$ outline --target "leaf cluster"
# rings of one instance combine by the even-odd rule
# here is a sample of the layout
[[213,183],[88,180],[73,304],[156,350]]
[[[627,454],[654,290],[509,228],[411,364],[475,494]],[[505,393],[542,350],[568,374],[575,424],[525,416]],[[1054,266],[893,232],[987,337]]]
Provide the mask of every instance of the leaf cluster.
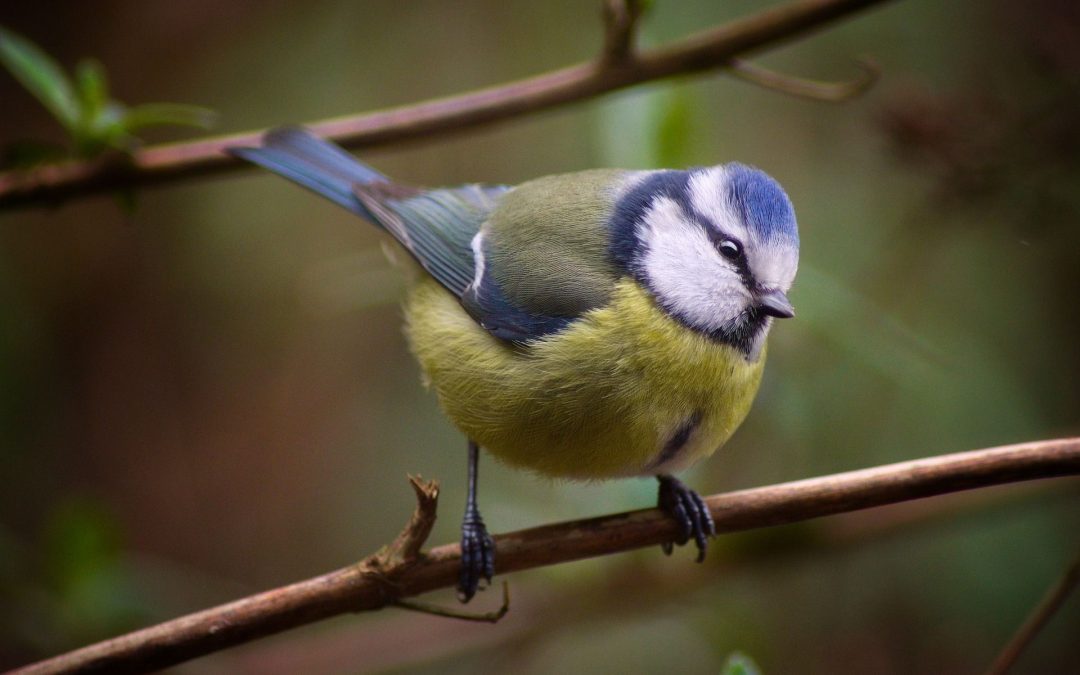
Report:
[[69,138],[69,147],[63,148],[30,141],[19,141],[6,148],[3,164],[25,166],[63,157],[91,158],[110,150],[128,153],[141,143],[136,133],[148,128],[162,126],[185,126],[207,129],[215,123],[215,111],[199,106],[171,103],[152,103],[130,106],[110,97],[105,68],[95,59],[83,59],[76,66],[72,77],[48,54],[30,40],[0,26],[0,62],[52,115],[65,129]]

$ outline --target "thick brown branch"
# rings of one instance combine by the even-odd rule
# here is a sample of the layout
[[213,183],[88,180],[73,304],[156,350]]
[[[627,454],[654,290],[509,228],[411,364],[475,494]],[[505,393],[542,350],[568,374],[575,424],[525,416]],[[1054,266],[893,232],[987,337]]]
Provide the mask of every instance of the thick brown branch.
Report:
[[[916,539],[943,527],[954,533],[1002,515],[1075,503],[1080,482],[1066,477],[958,493],[845,514],[805,524],[790,525],[787,534],[772,529],[730,534],[731,540],[710,548],[706,565],[679,565],[676,573],[669,561],[658,556],[624,556],[610,560],[602,575],[562,576],[556,589],[543,578],[515,579],[515,604],[522,609],[501,627],[497,638],[489,631],[476,631],[463,624],[438,627],[435,633],[429,620],[413,620],[402,613],[386,612],[365,622],[362,629],[347,620],[291,640],[269,641],[219,656],[211,666],[225,672],[320,672],[331,670],[334,663],[361,663],[372,672],[398,672],[418,663],[433,663],[446,656],[495,648],[502,654],[528,655],[554,631],[572,631],[608,619],[615,606],[621,620],[687,602],[715,581],[729,587],[740,583],[740,577],[788,571],[810,562],[816,565],[840,560],[856,551],[866,551],[884,543]],[[516,658],[499,661],[501,670],[516,673]],[[402,645],[421,645],[423,650],[402,649]],[[627,589],[633,589],[633,602],[627,602]]]
[[[672,45],[624,58],[612,59],[610,49],[629,49],[631,25],[616,35],[627,44],[608,45],[605,57],[521,81],[409,106],[307,124],[317,133],[354,149],[438,135],[593,97],[606,92],[678,74],[694,73],[727,65],[733,57],[800,36],[829,22],[885,0],[797,0],[689,37]],[[116,157],[46,166],[33,171],[0,173],[0,208],[30,205],[53,205],[69,198],[120,189],[162,184],[186,178],[237,169],[247,164],[222,152],[230,146],[258,145],[263,129],[238,134],[146,148],[125,159]]]
[[[23,672],[48,673],[97,671],[128,672],[163,667],[338,614],[381,608],[396,600],[456,584],[460,548],[455,544],[439,546],[411,562],[391,582],[370,573],[368,561],[308,580],[266,592],[110,640],[29,667]],[[1080,474],[1080,438],[1035,442],[935,457],[812,479],[712,496],[707,500],[720,533],[792,523],[828,515],[987,486],[1034,479]],[[530,529],[496,537],[498,574],[657,545],[676,536],[676,525],[659,510],[650,509]]]

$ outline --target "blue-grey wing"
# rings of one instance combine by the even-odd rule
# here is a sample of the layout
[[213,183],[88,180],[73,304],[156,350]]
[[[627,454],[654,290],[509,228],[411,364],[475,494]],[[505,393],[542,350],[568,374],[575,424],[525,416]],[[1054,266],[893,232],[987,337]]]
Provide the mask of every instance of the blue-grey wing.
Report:
[[384,186],[377,184],[355,186],[354,191],[360,201],[384,229],[391,233],[432,277],[460,299],[465,295],[475,275],[475,259],[472,241],[496,205],[500,196],[508,190],[508,186],[472,185],[427,191],[403,197],[386,192]]
[[409,250],[427,272],[457,297],[466,311],[486,330],[502,340],[524,342],[561,330],[573,317],[555,316],[512,300],[497,282],[490,268],[485,267],[484,260],[490,258],[489,245],[482,236],[477,236],[501,198],[510,188],[503,186],[468,185],[456,188],[433,190],[402,199],[380,197],[380,186],[376,185],[357,187],[359,199],[387,230]]
[[[545,309],[530,306],[527,302],[516,299],[500,284],[489,265],[484,265],[460,299],[462,306],[483,328],[496,337],[507,341],[524,343],[562,330],[574,320],[577,315],[556,314]],[[481,240],[476,242],[474,249],[478,255],[490,257],[489,243]]]

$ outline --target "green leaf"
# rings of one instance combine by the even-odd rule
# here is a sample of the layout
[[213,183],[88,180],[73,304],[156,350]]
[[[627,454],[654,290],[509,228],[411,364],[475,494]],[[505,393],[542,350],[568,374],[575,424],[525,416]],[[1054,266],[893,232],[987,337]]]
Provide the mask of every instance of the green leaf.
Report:
[[88,120],[72,131],[76,154],[82,157],[94,157],[110,147],[126,152],[132,150],[138,143],[138,139],[128,133],[124,123],[127,109],[123,104],[111,100],[106,102],[95,117]]
[[140,105],[129,108],[123,116],[122,123],[125,130],[131,132],[146,127],[167,125],[182,126],[191,126],[206,129],[210,128],[215,124],[217,115],[214,111],[203,107],[183,104],[163,103],[153,103]]
[[739,652],[734,652],[728,657],[723,666],[721,672],[722,675],[760,675],[760,670],[754,662],[750,658]]
[[[129,153],[140,141],[133,133],[142,128],[167,125],[209,128],[215,123],[216,113],[203,107],[168,103],[148,104],[130,107],[109,98],[108,81],[105,70],[99,62],[91,59],[82,60],[76,68],[74,85],[56,61],[30,41],[0,26],[0,61],[68,130],[75,156],[86,158],[94,157],[111,148]],[[9,159],[22,163],[26,161],[26,153],[17,151]]]
[[102,65],[98,61],[91,59],[84,59],[78,63],[75,73],[78,94],[82,105],[82,118],[85,125],[90,128],[93,122],[105,109],[108,102],[108,86],[106,74]]
[[58,64],[32,42],[0,26],[0,63],[68,129],[73,129],[79,122],[81,115],[79,102],[75,95],[71,82]]
[[121,122],[126,109],[121,105],[109,99],[107,76],[100,63],[91,59],[83,59],[77,66],[75,71],[77,91],[81,104],[81,114],[79,123],[71,132],[76,154],[82,157],[93,157],[110,147],[125,149],[131,145],[119,142],[127,134]]

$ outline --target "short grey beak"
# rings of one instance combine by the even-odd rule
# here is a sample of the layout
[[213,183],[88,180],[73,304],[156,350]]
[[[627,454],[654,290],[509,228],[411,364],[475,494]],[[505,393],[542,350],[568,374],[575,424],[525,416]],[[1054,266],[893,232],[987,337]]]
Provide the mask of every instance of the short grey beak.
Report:
[[778,318],[791,318],[795,316],[794,309],[787,297],[782,291],[774,289],[763,292],[757,296],[757,304],[760,310],[766,315]]

